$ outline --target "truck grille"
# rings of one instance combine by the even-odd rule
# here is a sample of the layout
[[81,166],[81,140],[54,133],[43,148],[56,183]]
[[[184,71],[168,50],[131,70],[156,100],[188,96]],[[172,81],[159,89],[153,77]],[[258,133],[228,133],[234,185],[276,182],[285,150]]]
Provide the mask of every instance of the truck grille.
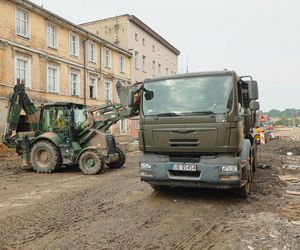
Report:
[[198,139],[170,139],[169,141],[169,145],[172,147],[197,147],[199,144]]

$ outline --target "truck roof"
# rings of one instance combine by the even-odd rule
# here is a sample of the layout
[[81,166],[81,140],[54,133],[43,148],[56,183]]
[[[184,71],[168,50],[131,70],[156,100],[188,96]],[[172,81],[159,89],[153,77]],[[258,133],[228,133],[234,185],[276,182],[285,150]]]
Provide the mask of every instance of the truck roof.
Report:
[[161,76],[150,78],[145,79],[145,82],[152,81],[164,80],[169,79],[174,79],[190,77],[201,76],[211,76],[228,75],[236,75],[235,71],[231,71],[224,70],[220,71],[213,71],[199,72],[189,73],[170,75]]

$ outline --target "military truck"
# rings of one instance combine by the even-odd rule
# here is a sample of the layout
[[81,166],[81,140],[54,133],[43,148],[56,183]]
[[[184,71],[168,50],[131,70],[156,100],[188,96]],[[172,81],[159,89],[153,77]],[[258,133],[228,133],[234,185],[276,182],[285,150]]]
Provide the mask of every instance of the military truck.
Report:
[[[147,182],[156,190],[168,187],[202,187],[227,189],[236,188],[241,195],[247,197],[250,191],[250,185],[257,162],[256,154],[257,150],[254,131],[256,112],[259,108],[257,82],[253,80],[251,76],[238,76],[234,71],[218,71],[164,76],[146,80],[141,84],[132,89],[129,93],[129,114],[140,113],[139,147],[143,154],[140,161],[140,180]],[[140,99],[136,101],[136,92],[140,92]]]
[[[37,108],[26,93],[24,84],[17,84],[9,98],[7,120],[3,135],[2,141],[8,148],[15,148],[17,153],[22,157],[23,165],[32,166],[35,171],[42,173],[50,173],[57,170],[64,165],[79,165],[83,173],[89,175],[98,174],[106,165],[111,168],[120,168],[125,164],[126,157],[123,151],[117,146],[113,135],[109,132],[109,128],[114,124],[120,120],[128,118],[127,114],[127,110],[122,104],[114,103],[107,103],[100,106],[90,107],[81,104],[61,102],[51,103],[45,103]],[[117,91],[122,96],[124,84],[117,82]]]

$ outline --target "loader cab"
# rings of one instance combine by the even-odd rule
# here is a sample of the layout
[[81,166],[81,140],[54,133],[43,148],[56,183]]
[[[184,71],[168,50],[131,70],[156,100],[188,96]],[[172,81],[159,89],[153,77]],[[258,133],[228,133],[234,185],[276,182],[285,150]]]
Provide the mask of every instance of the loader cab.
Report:
[[59,135],[64,142],[68,138],[74,138],[75,134],[76,127],[78,126],[86,119],[85,112],[86,109],[84,105],[77,104],[71,103],[56,103],[52,104],[47,104],[42,106],[40,120],[39,129],[41,133],[53,132]]

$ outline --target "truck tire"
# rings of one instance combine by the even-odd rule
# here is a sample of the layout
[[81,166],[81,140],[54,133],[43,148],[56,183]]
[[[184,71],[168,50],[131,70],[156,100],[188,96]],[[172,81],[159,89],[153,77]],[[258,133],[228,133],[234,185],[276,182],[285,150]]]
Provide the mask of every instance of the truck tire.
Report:
[[33,168],[36,172],[43,173],[50,173],[55,171],[61,167],[62,163],[62,159],[60,151],[54,144],[48,141],[37,141],[39,142],[35,143],[31,150],[30,157],[30,161]]
[[118,153],[119,157],[119,159],[115,162],[107,164],[108,167],[114,169],[121,168],[124,164],[126,160],[126,156],[124,152],[118,147],[116,147],[116,152]]
[[99,174],[104,167],[105,164],[101,154],[94,150],[88,150],[84,152],[83,152],[79,158],[79,166],[82,172],[87,175],[94,175]]
[[[247,165],[249,166],[245,166],[245,173],[243,173],[243,180],[247,180],[245,184],[237,190],[237,195],[242,198],[246,198],[250,195],[251,189],[250,191],[250,186],[252,181],[251,178],[252,180],[251,171],[252,173],[251,166]],[[247,169],[248,167],[248,171]]]

